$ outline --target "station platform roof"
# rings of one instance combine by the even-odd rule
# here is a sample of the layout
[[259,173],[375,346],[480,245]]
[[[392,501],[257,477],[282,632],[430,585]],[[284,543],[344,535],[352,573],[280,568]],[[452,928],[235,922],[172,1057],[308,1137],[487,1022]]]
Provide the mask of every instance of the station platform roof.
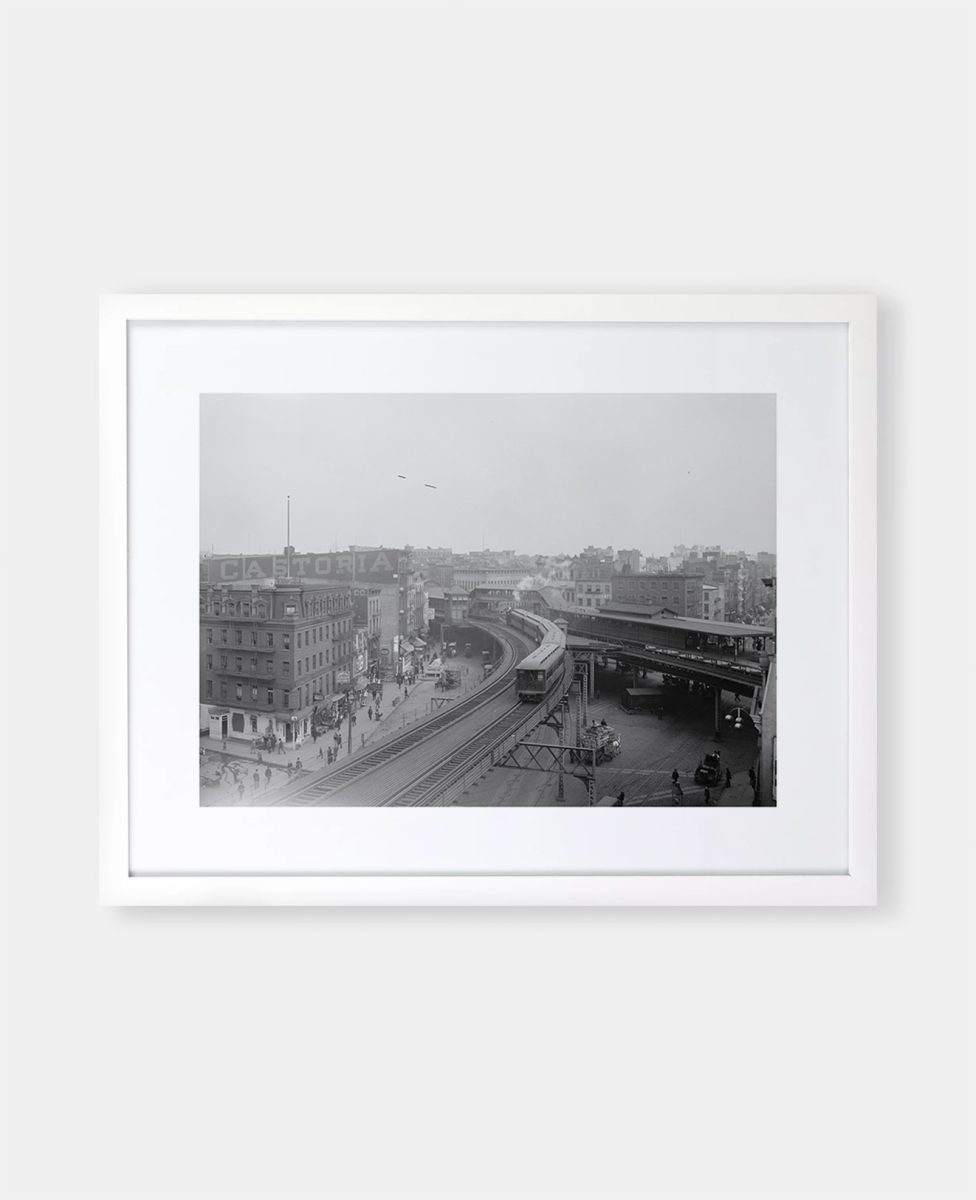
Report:
[[588,617],[621,624],[636,624],[648,627],[709,634],[728,637],[775,637],[773,627],[733,622],[723,622],[668,615],[641,614],[635,611],[614,611],[611,606],[602,608],[576,611]]
[[622,646],[616,645],[603,641],[596,642],[586,638],[573,635],[567,635],[566,642],[566,646],[568,650],[589,651],[604,653],[610,651],[622,649]]

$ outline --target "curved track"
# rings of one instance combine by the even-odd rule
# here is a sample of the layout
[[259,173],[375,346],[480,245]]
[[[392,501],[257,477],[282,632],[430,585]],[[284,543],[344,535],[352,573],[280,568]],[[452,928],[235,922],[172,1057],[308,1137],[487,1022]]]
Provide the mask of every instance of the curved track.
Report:
[[342,764],[317,773],[312,779],[295,784],[281,793],[272,803],[285,806],[345,805],[349,806],[410,805],[429,803],[431,794],[442,789],[444,776],[458,769],[455,759],[459,753],[467,763],[473,754],[484,753],[492,737],[500,738],[499,722],[525,707],[513,699],[514,667],[534,643],[503,624],[470,622],[503,644],[503,658],[491,679],[471,695],[371,749],[367,748]]

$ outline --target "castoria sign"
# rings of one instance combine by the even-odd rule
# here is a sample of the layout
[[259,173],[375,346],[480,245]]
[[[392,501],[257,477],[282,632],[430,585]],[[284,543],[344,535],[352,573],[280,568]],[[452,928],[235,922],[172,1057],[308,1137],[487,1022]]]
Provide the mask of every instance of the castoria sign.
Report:
[[[403,551],[396,549],[382,549],[368,551],[318,554],[292,554],[290,561],[290,577],[312,581],[346,583],[354,582],[375,583],[393,582],[400,574]],[[289,561],[286,555],[230,556],[217,556],[200,560],[201,582],[219,583],[289,577]]]

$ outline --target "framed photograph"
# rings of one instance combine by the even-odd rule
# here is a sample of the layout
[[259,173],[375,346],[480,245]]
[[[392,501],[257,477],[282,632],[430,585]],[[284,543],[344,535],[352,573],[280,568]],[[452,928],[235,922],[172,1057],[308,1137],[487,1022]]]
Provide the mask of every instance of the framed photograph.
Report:
[[875,904],[876,890],[876,302],[867,296],[108,296],[101,307],[100,747],[101,901],[110,904],[442,905]]

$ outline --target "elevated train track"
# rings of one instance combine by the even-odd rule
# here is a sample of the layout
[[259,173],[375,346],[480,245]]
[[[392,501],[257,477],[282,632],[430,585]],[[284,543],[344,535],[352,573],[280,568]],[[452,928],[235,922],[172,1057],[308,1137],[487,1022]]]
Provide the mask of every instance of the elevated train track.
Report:
[[[284,790],[273,803],[289,806],[340,805],[369,806],[412,806],[447,803],[460,786],[474,781],[469,777],[482,761],[490,763],[495,749],[512,737],[512,732],[533,719],[533,710],[515,699],[513,686],[517,664],[535,644],[528,636],[503,624],[469,622],[490,635],[503,644],[503,657],[493,677],[473,695],[439,711],[435,715],[372,748],[363,750],[343,763]],[[572,676],[571,658],[566,655],[568,675],[555,678],[551,691],[560,699]],[[549,704],[539,705],[534,720],[542,720],[548,712]]]

